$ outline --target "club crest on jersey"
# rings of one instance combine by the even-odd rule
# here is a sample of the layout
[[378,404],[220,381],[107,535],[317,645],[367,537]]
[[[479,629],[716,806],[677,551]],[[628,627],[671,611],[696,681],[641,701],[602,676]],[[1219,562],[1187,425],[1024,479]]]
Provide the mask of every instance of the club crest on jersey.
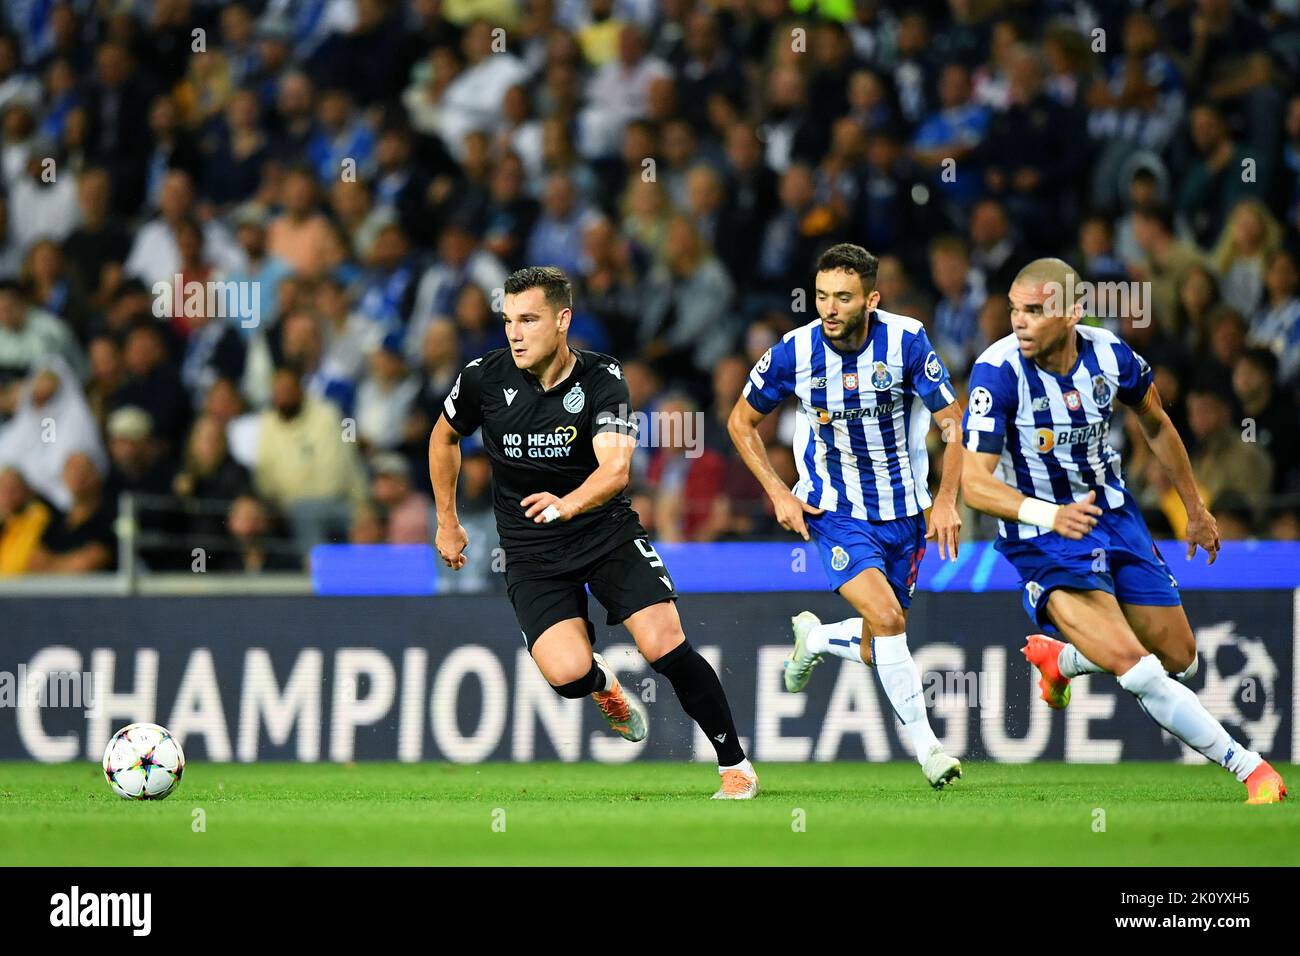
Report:
[[567,412],[575,414],[581,411],[585,404],[585,394],[579,384],[575,384],[571,390],[564,396],[562,404],[564,408]]
[[857,390],[858,384],[858,377],[856,373],[845,373],[843,376],[843,388],[847,391],[853,391]]
[[1031,607],[1037,607],[1038,603],[1042,596],[1044,588],[1038,582],[1030,581],[1025,586]]
[[884,362],[876,362],[874,365],[874,371],[871,378],[872,387],[878,391],[887,390],[891,388],[894,383],[894,379],[892,374]]
[[1078,391],[1073,389],[1063,394],[1063,399],[1066,406],[1071,412],[1080,410],[1082,406],[1082,397]]
[[841,547],[837,545],[832,547],[831,562],[832,569],[837,572],[843,571],[849,565],[849,554]]
[[1098,405],[1103,407],[1110,404],[1112,396],[1112,390],[1110,385],[1104,375],[1098,375],[1093,377],[1092,381],[1093,387],[1093,396],[1095,401]]
[[943,368],[935,351],[928,352],[924,368],[924,373],[927,378],[933,382],[938,382],[942,379],[943,373]]

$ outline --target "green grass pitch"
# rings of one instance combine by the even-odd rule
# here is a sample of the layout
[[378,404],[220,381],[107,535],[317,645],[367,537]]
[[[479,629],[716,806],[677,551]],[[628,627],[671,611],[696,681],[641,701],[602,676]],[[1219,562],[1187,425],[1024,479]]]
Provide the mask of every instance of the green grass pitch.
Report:
[[[760,764],[763,793],[751,803],[709,801],[718,777],[705,764],[197,764],[189,765],[180,788],[164,802],[128,802],[113,796],[96,764],[0,764],[0,863],[11,865],[608,865],[612,860],[627,865],[1300,865],[1300,801],[1261,807],[1244,806],[1244,788],[1217,767],[1166,764],[1080,765],[967,763],[965,778],[943,793],[932,792],[914,764]],[[1294,787],[1300,785],[1297,765],[1277,765]],[[195,832],[201,808],[204,832]]]

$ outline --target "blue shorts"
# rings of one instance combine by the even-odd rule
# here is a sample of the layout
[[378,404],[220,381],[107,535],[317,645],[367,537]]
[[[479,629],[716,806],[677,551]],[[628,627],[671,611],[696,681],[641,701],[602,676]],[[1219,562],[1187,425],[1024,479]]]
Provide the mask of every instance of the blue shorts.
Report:
[[1061,587],[1082,590],[1100,590],[1112,594],[1123,604],[1159,606],[1176,606],[1182,604],[1177,583],[1154,543],[1135,500],[1126,492],[1126,503],[1118,508],[1104,510],[1095,528],[1083,539],[1075,541],[1050,531],[1025,540],[998,539],[995,546],[1015,567],[1019,575],[1024,609],[1035,625],[1050,633],[1056,632],[1045,613],[1049,591]]
[[831,512],[819,515],[807,515],[806,520],[810,535],[817,544],[826,574],[834,591],[866,569],[877,568],[884,574],[903,609],[909,608],[921,561],[926,548],[924,514],[884,521],[869,521]]

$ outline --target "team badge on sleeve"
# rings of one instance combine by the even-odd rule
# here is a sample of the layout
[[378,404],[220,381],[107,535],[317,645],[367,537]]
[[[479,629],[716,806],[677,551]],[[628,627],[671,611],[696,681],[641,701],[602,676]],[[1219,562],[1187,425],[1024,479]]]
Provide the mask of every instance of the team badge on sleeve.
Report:
[[884,362],[876,362],[874,365],[874,371],[872,375],[871,382],[874,389],[878,391],[887,390],[891,388],[894,382],[894,377]]
[[1104,375],[1099,375],[1093,377],[1092,381],[1093,385],[1093,397],[1098,406],[1104,407],[1110,404],[1112,396],[1112,390],[1110,385]]
[[933,382],[940,382],[943,376],[943,368],[935,351],[931,350],[927,356],[924,368],[924,373],[927,378]]
[[978,386],[970,392],[969,407],[970,414],[974,416],[987,416],[992,409],[993,398],[988,389],[982,386]]
[[1078,391],[1073,389],[1063,394],[1063,399],[1066,406],[1071,412],[1078,411],[1082,406],[1082,397]]

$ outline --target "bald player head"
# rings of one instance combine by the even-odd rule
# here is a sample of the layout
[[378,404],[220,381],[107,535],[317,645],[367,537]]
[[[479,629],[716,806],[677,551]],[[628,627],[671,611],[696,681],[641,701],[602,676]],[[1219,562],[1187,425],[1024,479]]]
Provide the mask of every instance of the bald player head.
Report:
[[1069,351],[1075,328],[1082,314],[1082,305],[1079,299],[1081,281],[1077,272],[1066,262],[1057,258],[1042,258],[1030,262],[1016,275],[1009,293],[1011,326],[1017,338],[1022,356],[1046,365],[1063,350]]

